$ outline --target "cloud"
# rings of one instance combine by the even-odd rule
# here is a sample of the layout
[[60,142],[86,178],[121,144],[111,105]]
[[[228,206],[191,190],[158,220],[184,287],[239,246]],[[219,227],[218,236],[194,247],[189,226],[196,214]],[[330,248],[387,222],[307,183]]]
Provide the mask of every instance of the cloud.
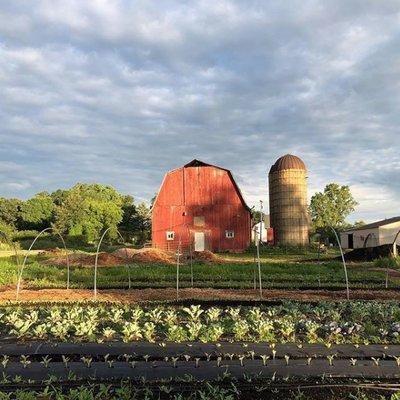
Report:
[[277,157],[289,152],[302,156],[308,166],[310,195],[331,181],[350,185],[361,206],[351,219],[374,219],[399,213],[400,182],[399,177],[400,75],[399,33],[400,9],[399,1],[300,1],[267,3],[263,1],[203,0],[196,2],[158,2],[110,0],[78,1],[16,1],[0,4],[0,158],[0,172],[6,182],[0,195],[27,197],[38,191],[70,186],[79,181],[101,181],[142,199],[150,199],[157,190],[165,172],[196,158],[231,169],[251,206],[261,198],[267,203],[267,172]]

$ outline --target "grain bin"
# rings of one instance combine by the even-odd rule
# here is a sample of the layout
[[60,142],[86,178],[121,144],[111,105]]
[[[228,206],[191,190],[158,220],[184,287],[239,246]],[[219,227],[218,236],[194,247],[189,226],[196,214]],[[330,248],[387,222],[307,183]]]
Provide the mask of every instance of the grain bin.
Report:
[[309,220],[307,202],[307,179],[306,175],[307,171],[304,163],[299,157],[288,154],[277,160],[270,170],[269,177],[270,222],[274,232],[274,240],[276,245],[307,245],[309,241]]

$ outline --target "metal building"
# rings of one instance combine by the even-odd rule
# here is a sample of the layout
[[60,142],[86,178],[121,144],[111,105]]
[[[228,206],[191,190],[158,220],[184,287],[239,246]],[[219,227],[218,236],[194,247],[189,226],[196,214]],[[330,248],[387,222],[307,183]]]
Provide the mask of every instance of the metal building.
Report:
[[250,244],[251,232],[251,214],[233,177],[229,170],[202,162],[198,160],[194,160],[184,166],[169,172],[165,176],[152,210],[152,243],[153,247],[171,250],[191,248],[195,251],[245,251]]
[[307,202],[307,171],[304,162],[299,158],[293,155],[287,154],[277,160],[270,170],[269,175],[269,190],[270,222],[274,232],[274,243],[277,245],[285,245],[301,246],[309,244],[309,218]]
[[341,233],[340,234],[341,244],[344,249],[352,249],[373,247],[390,244],[400,244],[400,216],[391,218],[364,225],[357,228],[353,228]]

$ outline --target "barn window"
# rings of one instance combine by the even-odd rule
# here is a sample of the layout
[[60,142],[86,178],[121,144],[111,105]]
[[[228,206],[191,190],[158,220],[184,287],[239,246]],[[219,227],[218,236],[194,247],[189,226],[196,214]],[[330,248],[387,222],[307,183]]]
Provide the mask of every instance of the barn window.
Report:
[[234,238],[234,231],[232,230],[226,230],[225,233],[226,238],[230,238],[230,239]]
[[166,239],[169,240],[174,240],[174,231],[167,231],[166,234]]
[[203,216],[194,216],[194,226],[205,226],[205,217]]

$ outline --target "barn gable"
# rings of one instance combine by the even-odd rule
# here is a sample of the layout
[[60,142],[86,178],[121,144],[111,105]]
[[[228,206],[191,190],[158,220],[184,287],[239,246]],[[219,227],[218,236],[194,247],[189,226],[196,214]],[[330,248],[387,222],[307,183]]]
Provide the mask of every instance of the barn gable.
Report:
[[[197,159],[193,159],[192,161],[184,165],[184,166],[170,171],[165,175],[159,191],[154,202],[153,206],[159,201],[159,196],[163,189],[166,185],[168,181],[170,176],[178,172],[183,170],[184,168],[199,167],[209,167],[218,169],[227,173],[231,182],[242,205],[250,212],[251,210],[245,201],[241,191],[236,182],[230,170],[211,164],[209,164]],[[179,195],[175,191],[174,195]],[[177,188],[178,192],[181,188]]]
[[251,225],[251,213],[230,171],[195,159],[189,163],[166,174],[153,206],[152,221],[152,242],[154,247],[173,249],[183,245],[190,247],[194,243],[194,249],[198,248],[214,250],[222,250],[243,251],[249,246]]

